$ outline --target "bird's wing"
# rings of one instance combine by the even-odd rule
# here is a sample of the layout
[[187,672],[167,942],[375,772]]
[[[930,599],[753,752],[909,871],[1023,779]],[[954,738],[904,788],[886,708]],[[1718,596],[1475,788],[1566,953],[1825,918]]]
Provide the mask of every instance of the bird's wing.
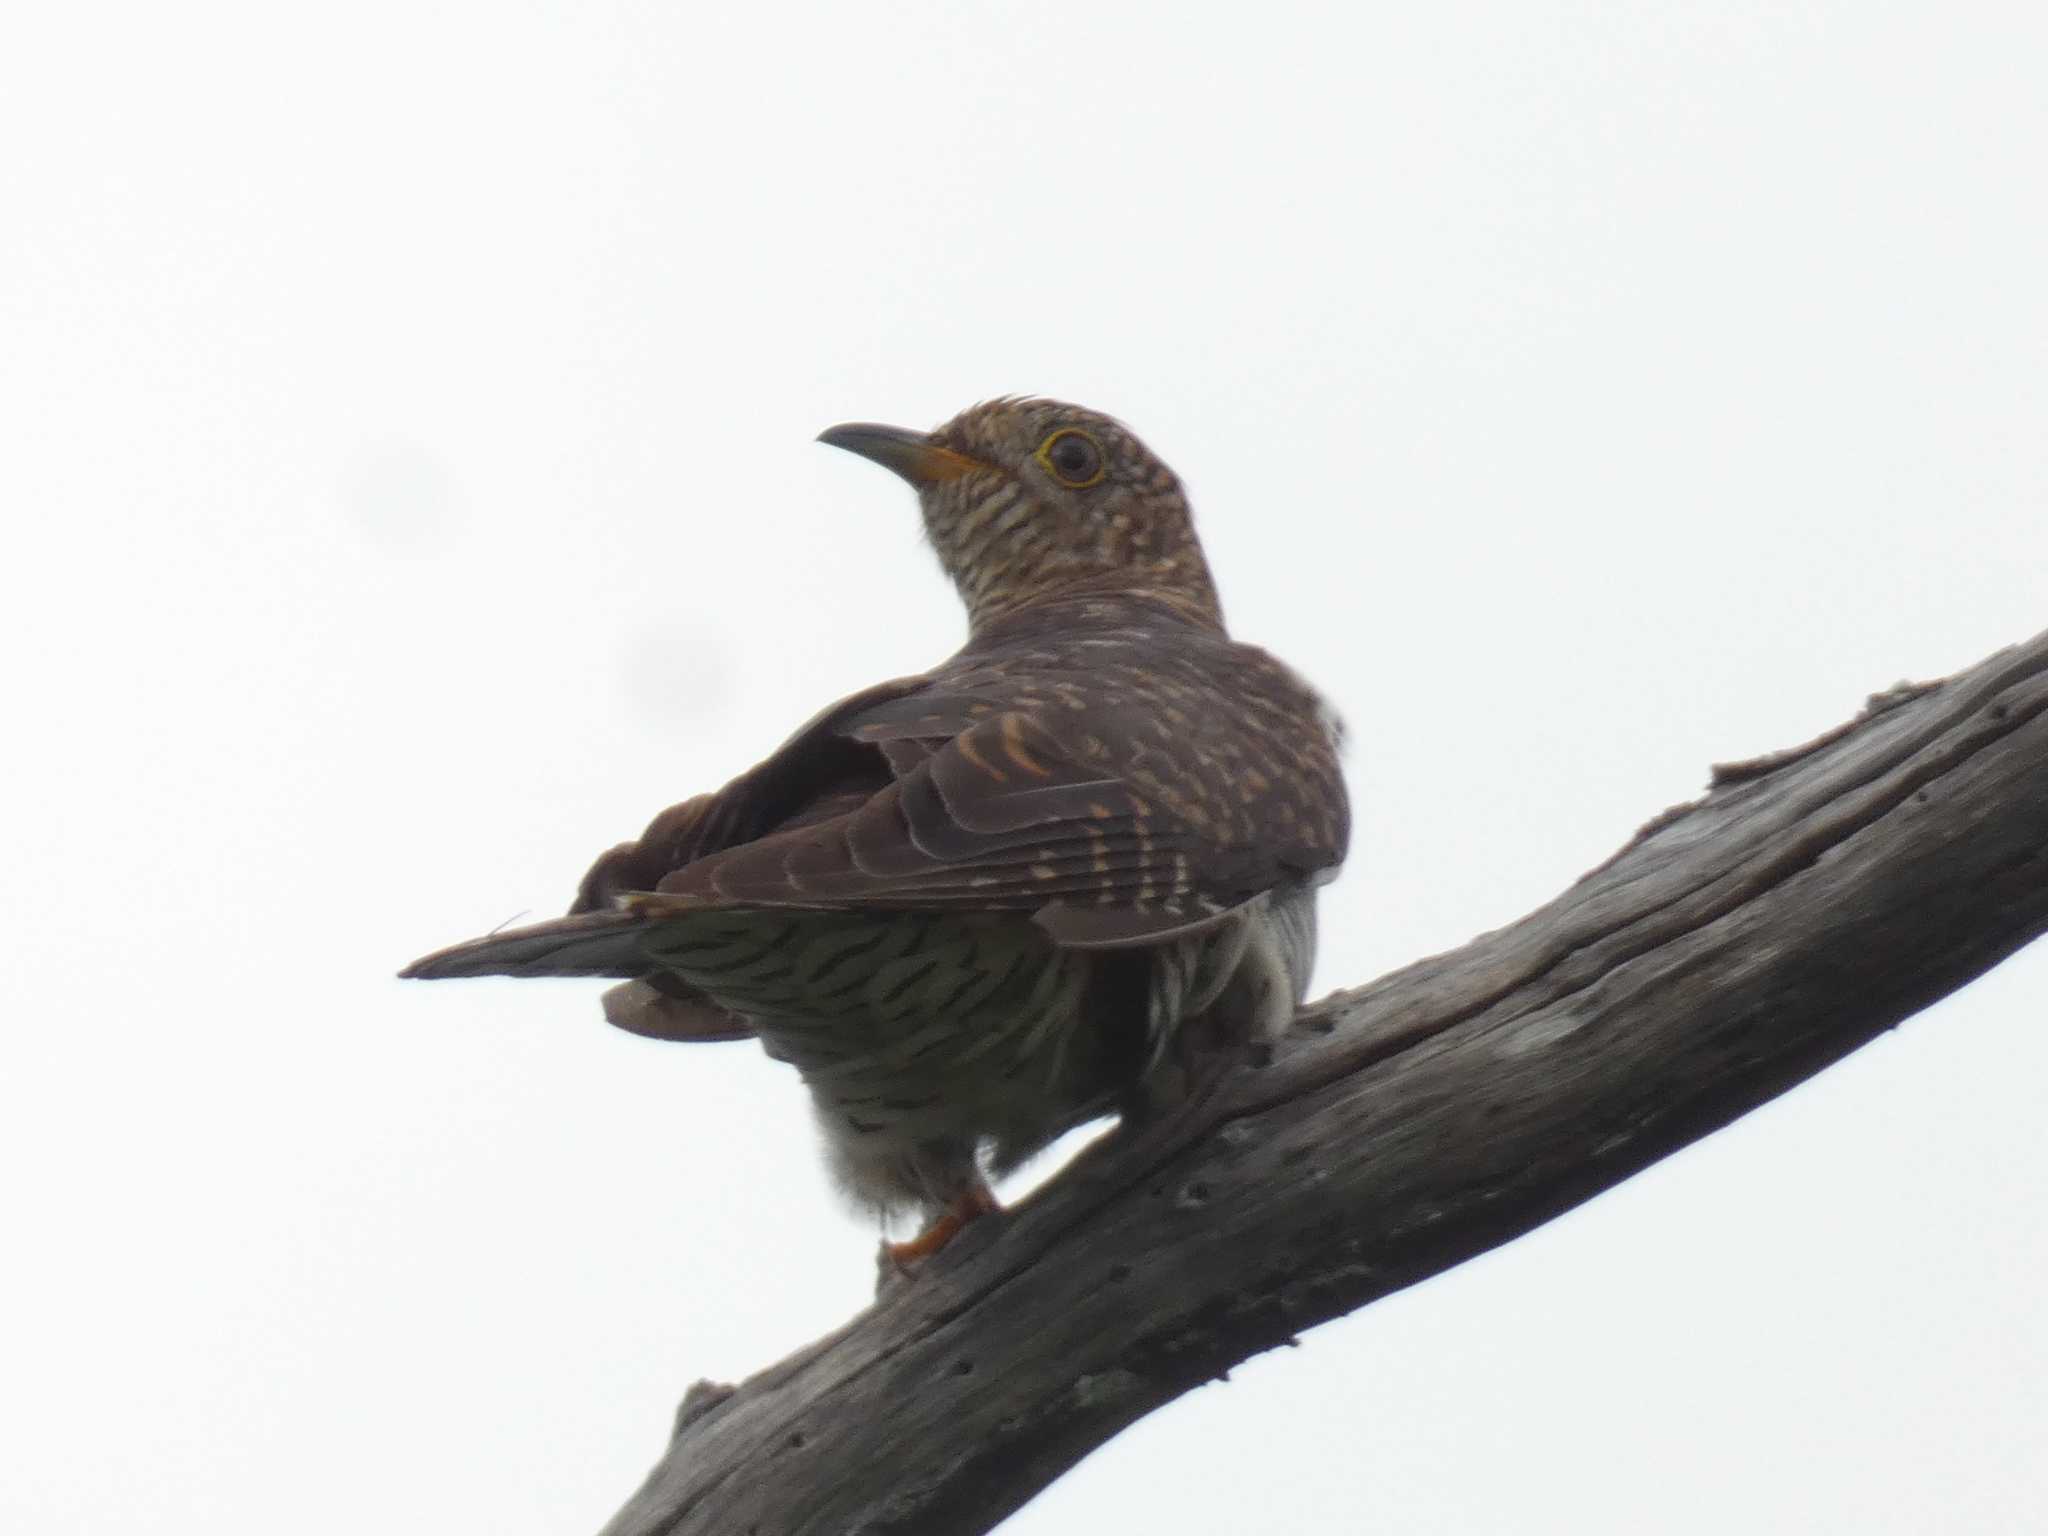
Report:
[[848,734],[847,721],[919,690],[927,679],[915,676],[879,684],[843,699],[807,721],[769,757],[716,792],[699,795],[660,812],[637,839],[620,844],[600,856],[584,877],[570,913],[609,911],[623,895],[654,890],[665,876],[702,858],[751,841],[775,830],[817,822],[856,808],[891,779],[889,765],[873,749],[856,744]]
[[892,698],[838,718],[834,726],[851,740],[883,749],[898,776],[846,813],[776,832],[685,863],[662,877],[650,894],[625,898],[628,908],[652,919],[706,906],[939,911],[1010,911],[1033,915],[1062,943],[1089,947],[1148,943],[1219,920],[1234,907],[1289,877],[1282,850],[1220,843],[1119,771],[1116,741],[1129,735],[1129,722],[1093,721],[1094,730],[1057,731],[1036,710],[996,709],[971,695]]
[[1061,944],[1078,948],[1149,944],[1210,925],[1266,890],[1325,874],[1342,858],[1344,829],[1334,747],[1322,752],[1320,727],[1287,718],[1274,726],[1268,741],[1331,791],[1322,797],[1337,810],[1321,818],[1283,782],[1288,774],[1251,772],[1236,745],[1247,722],[1218,717],[1172,724],[1137,700],[1070,712],[1014,706],[1002,690],[911,678],[869,689],[819,714],[765,762],[717,792],[664,811],[640,838],[605,853],[586,877],[571,917],[477,940],[416,962],[407,975],[542,974],[646,975],[651,967],[638,941],[645,925],[706,908],[1025,913]]

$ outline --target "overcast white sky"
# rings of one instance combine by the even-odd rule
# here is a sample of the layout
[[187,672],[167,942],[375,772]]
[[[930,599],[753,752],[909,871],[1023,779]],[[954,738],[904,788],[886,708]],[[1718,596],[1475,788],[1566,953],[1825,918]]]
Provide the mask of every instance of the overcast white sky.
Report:
[[[576,1532],[601,1525],[655,1458],[686,1383],[748,1374],[862,1305],[875,1235],[830,1198],[796,1079],[751,1048],[667,1049],[605,1030],[589,984],[401,986],[390,972],[423,949],[565,903],[589,857],[671,801],[742,770],[823,700],[943,657],[963,629],[899,483],[809,439],[848,417],[928,425],[991,393],[1050,392],[1124,416],[1189,482],[1236,631],[1297,663],[1350,717],[1359,830],[1349,873],[1326,899],[1323,986],[1356,982],[1520,916],[1703,782],[1707,764],[1803,741],[1899,678],[1938,676],[2048,625],[2048,12],[2036,5],[433,6],[19,6],[0,27],[0,612],[8,676],[6,1068],[1,1080],[0,1523],[22,1531]],[[1332,1326],[1141,1424],[1010,1522],[1005,1533],[1443,1532],[2016,1531],[2048,1503],[2046,952],[2039,947],[1783,1100],[1521,1243]]]

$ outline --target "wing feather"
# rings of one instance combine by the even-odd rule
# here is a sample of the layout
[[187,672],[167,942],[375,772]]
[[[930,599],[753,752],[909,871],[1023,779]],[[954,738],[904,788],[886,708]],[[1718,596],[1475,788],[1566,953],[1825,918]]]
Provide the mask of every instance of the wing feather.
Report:
[[1341,779],[1312,694],[1263,653],[1221,641],[1189,641],[1185,654],[1133,632],[1122,651],[1097,646],[1086,673],[1058,673],[1056,652],[961,658],[939,675],[882,685],[823,711],[759,766],[719,791],[665,811],[639,840],[609,852],[586,879],[577,909],[625,906],[641,921],[712,907],[1018,912],[1035,916],[1065,944],[1136,944],[1212,920],[1271,887],[1332,867],[1342,854]]

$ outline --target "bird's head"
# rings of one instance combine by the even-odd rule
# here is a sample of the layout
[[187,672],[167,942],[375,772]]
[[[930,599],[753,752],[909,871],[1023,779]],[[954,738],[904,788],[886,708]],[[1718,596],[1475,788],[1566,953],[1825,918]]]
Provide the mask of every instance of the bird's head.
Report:
[[973,628],[1050,597],[1095,591],[1144,594],[1169,602],[1201,623],[1222,626],[1216,592],[1179,479],[1119,422],[1094,411],[1046,398],[1004,398],[973,406],[930,433],[856,422],[827,429],[819,440],[875,460],[907,480],[918,492],[926,533],[966,605]]

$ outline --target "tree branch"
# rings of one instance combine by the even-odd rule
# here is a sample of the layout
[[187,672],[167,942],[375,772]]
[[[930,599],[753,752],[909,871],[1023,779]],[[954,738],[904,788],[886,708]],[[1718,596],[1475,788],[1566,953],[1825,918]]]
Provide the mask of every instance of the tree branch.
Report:
[[1877,695],[1864,715],[1803,748],[1718,770],[1706,797],[1658,817],[1615,857],[1519,923],[1303,1010],[1286,1039],[1167,1120],[1106,1137],[1013,1213],[980,1221],[912,1281],[897,1283],[844,1328],[734,1388],[694,1387],[667,1453],[607,1535],[866,1536],[983,1532],[1127,1424],[1251,1355],[1509,1240],[1776,1096],[1997,963],[2048,928],[2048,633],[1942,683]]

